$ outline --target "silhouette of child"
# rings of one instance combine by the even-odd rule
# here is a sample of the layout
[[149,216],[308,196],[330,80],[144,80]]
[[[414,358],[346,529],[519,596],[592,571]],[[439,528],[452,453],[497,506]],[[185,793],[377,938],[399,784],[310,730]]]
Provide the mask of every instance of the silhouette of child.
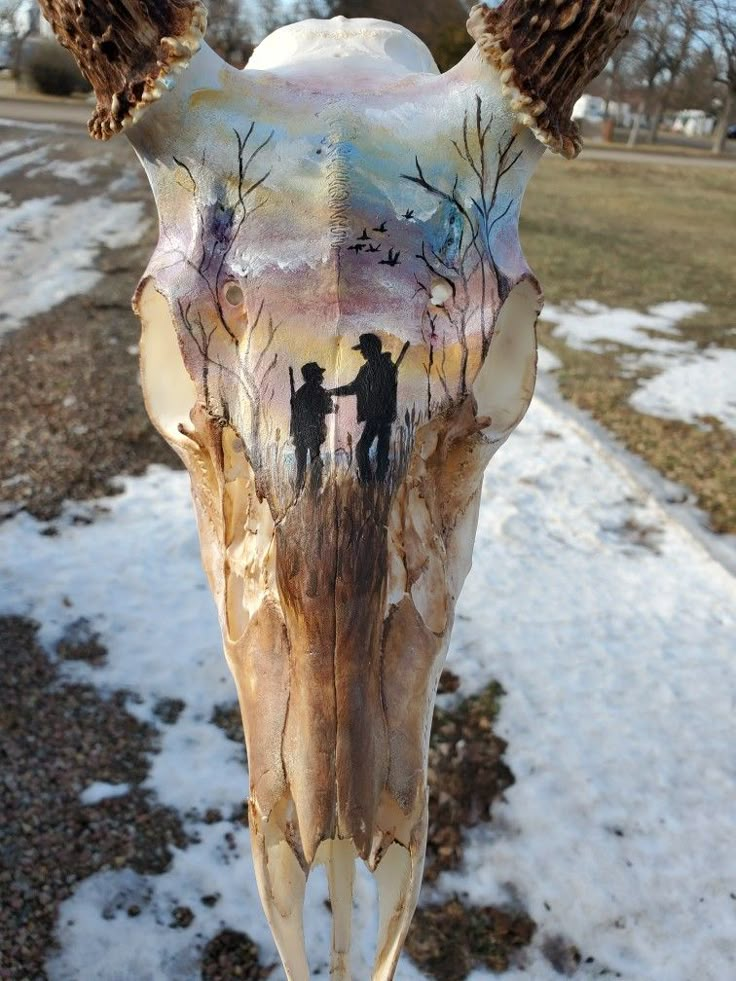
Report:
[[301,488],[305,481],[308,457],[314,473],[316,487],[320,483],[323,463],[319,450],[327,435],[326,416],[336,411],[334,402],[323,386],[325,369],[313,361],[304,365],[301,370],[304,383],[297,391],[292,390],[291,403],[291,424],[290,433],[295,446],[297,466],[297,488]]

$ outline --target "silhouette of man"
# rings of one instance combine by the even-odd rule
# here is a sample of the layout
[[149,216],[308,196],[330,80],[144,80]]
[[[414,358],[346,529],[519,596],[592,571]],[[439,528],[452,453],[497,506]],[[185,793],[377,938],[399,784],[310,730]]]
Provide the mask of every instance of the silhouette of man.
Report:
[[297,488],[301,488],[305,481],[308,456],[313,472],[316,487],[320,484],[323,464],[319,450],[327,435],[325,416],[336,411],[333,400],[322,385],[325,369],[313,361],[304,365],[301,370],[304,383],[299,389],[295,390],[292,370],[290,367],[291,393],[291,426],[290,431],[295,447],[297,467]]
[[331,390],[329,394],[337,396],[355,395],[357,402],[357,421],[365,425],[356,447],[356,456],[360,479],[365,482],[373,479],[369,456],[373,443],[377,441],[375,478],[382,482],[387,474],[391,432],[392,425],[397,416],[397,383],[398,369],[408,346],[406,344],[395,364],[389,352],[382,352],[381,340],[374,333],[360,334],[359,343],[351,349],[360,351],[365,361],[353,382]]

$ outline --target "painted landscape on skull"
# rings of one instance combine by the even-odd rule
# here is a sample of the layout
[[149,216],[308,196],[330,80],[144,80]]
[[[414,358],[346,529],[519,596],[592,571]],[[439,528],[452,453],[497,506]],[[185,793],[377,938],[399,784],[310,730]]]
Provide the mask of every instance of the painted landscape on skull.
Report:
[[[267,499],[275,518],[306,494],[321,493],[328,482],[359,484],[370,499],[388,498],[404,477],[419,426],[470,397],[478,371],[491,353],[496,319],[514,284],[527,272],[515,238],[525,146],[517,134],[497,122],[478,94],[468,102],[459,131],[387,150],[379,128],[368,140],[342,115],[326,116],[324,131],[289,147],[286,133],[251,120],[239,127],[223,123],[223,142],[185,158],[173,157],[170,213],[185,217],[187,228],[162,216],[160,244],[150,270],[172,307],[183,358],[208,416],[235,431],[255,477],[260,496]],[[294,179],[293,153],[301,159]]]

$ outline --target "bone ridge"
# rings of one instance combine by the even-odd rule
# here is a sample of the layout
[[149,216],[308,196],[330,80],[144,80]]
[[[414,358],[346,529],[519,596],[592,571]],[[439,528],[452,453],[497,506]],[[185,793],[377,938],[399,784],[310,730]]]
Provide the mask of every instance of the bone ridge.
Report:
[[348,18],[338,16],[330,19],[310,19],[282,27],[271,33],[257,46],[247,65],[247,69],[272,70],[330,58],[351,59],[369,58],[376,68],[376,60],[383,60],[392,71],[400,74],[421,73],[440,74],[428,47],[415,35],[398,24],[373,18]]

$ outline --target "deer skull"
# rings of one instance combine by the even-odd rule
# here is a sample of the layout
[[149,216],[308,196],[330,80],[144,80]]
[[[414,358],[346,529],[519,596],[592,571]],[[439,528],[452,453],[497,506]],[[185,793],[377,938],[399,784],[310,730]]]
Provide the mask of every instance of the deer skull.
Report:
[[309,21],[278,30],[260,45],[245,71],[235,71],[200,41],[205,17],[195,0],[127,1],[114,5],[41,0],[59,35],[73,49],[99,96],[92,131],[103,138],[125,127],[151,181],[160,216],[160,240],[133,301],[142,322],[142,378],[149,414],[190,470],[205,566],[220,616],[225,652],[237,686],[246,734],[250,782],[250,826],[260,894],[289,979],[310,977],[301,923],[306,879],[315,863],[326,862],[333,909],[332,976],[348,978],[354,858],[365,861],[378,880],[380,925],[374,979],[391,979],[419,892],[427,830],[426,760],[434,695],[451,631],[456,600],[470,566],[484,467],[526,412],[534,386],[540,289],[520,250],[516,226],[525,186],[546,145],[572,156],[579,147],[568,107],[611,50],[635,2],[507,1],[500,10],[475,7],[468,25],[478,44],[452,71],[440,76],[425,45],[400,26],[370,19]]

